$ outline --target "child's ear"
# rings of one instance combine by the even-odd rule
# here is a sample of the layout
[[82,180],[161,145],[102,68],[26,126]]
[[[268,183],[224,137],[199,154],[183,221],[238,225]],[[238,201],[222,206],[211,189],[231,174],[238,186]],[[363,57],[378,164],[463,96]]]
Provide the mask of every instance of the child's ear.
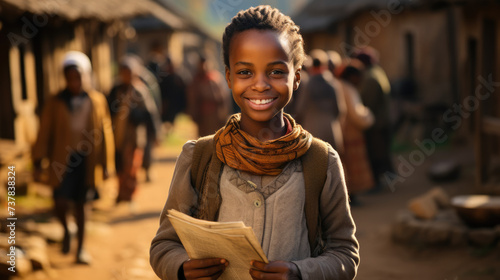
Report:
[[301,75],[300,76],[301,67],[299,67],[296,71],[295,73],[293,85],[293,89],[294,91],[298,89],[300,83]]
[[230,71],[228,67],[226,65],[225,70],[225,77],[227,84],[230,90],[231,88],[232,90],[230,76]]

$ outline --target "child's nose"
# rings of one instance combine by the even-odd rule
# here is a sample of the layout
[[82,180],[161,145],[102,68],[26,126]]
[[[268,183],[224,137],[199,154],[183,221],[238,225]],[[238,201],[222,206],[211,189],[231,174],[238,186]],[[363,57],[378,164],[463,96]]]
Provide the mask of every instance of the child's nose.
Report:
[[260,74],[255,76],[254,85],[253,83],[253,88],[255,91],[262,92],[270,89],[271,88],[269,83],[267,75],[263,74]]

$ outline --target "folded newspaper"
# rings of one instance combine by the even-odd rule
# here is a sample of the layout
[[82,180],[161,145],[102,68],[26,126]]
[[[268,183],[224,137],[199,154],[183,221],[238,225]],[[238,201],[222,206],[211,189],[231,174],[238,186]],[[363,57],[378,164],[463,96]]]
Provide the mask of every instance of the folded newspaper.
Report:
[[229,263],[229,265],[219,279],[244,280],[251,279],[249,272],[251,260],[255,260],[269,263],[251,227],[246,227],[243,222],[214,222],[197,219],[173,209],[170,209],[167,215],[188,254],[189,258],[193,259],[214,258],[225,258]]

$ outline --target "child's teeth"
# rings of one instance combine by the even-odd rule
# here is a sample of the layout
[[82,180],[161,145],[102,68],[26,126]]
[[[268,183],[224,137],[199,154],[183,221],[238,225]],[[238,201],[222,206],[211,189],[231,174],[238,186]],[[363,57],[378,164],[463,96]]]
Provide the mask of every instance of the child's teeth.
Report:
[[253,99],[255,100],[250,100],[254,103],[258,105],[265,104],[269,103],[273,101],[273,99],[257,100]]

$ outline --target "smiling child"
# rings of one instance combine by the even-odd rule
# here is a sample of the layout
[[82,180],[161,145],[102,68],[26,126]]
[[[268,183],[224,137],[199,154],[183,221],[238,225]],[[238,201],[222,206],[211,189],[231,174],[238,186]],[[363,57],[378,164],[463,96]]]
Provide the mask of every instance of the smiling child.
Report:
[[217,221],[241,221],[252,228],[270,262],[266,264],[254,261],[246,279],[354,279],[359,262],[358,243],[355,237],[355,227],[350,211],[342,166],[337,152],[326,143],[316,139],[282,111],[300,84],[300,72],[304,57],[303,40],[298,28],[291,19],[270,6],[257,6],[238,13],[226,28],[223,37],[223,52],[226,81],[241,112],[230,117],[226,125],[213,135],[186,143],[177,161],[167,201],[160,218],[160,227],[151,244],[150,255],[151,266],[161,279],[218,279],[231,263],[221,258],[201,259],[190,259],[166,216],[167,209],[174,209],[198,218]]

